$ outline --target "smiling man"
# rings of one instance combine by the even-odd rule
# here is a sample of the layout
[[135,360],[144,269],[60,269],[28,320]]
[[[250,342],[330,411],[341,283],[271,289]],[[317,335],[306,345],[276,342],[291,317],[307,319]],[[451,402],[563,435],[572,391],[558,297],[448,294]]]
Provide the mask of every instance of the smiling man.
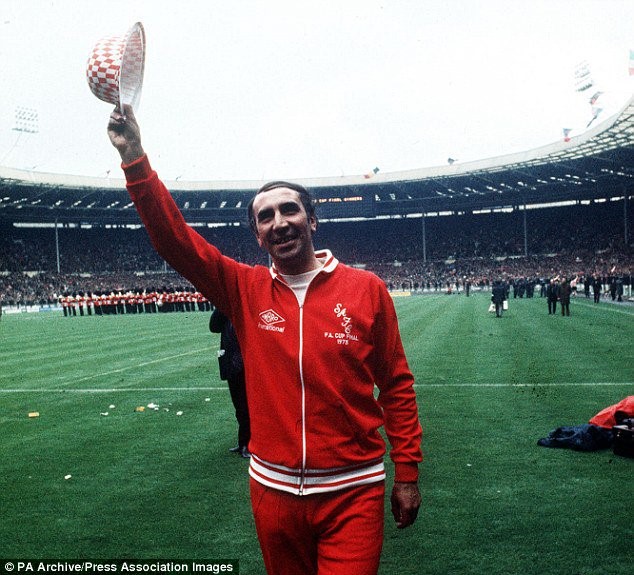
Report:
[[129,192],[158,253],[233,321],[244,357],[251,428],[249,471],[252,509],[267,572],[271,575],[374,575],[378,570],[384,531],[385,443],[378,429],[383,426],[390,444],[395,480],[391,495],[392,513],[399,529],[414,523],[421,501],[418,485],[418,465],[422,459],[420,426],[412,376],[403,350],[394,305],[383,282],[373,274],[344,265],[327,250],[316,251],[312,240],[318,224],[310,194],[301,185],[275,181],[260,188],[248,206],[248,220],[260,246],[271,255],[272,268],[245,265],[226,257],[187,224],[168,191],[152,169],[141,144],[140,130],[131,109],[127,108],[125,117],[116,109],[111,115],[107,133],[120,154]]
[[320,265],[315,256],[312,237],[317,228],[317,221],[308,192],[299,185],[281,181],[267,184],[261,188],[248,205],[249,222],[260,246],[268,252],[280,273],[294,275],[314,270]]

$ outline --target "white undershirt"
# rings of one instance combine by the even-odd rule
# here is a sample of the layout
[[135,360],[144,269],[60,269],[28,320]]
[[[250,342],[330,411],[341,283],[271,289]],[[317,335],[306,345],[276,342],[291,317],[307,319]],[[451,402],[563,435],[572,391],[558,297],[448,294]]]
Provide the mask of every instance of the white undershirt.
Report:
[[323,268],[324,261],[322,261],[320,267],[314,270],[300,274],[294,275],[288,275],[280,274],[280,275],[293,291],[295,294],[300,306],[303,306],[307,290],[311,282],[319,273]]

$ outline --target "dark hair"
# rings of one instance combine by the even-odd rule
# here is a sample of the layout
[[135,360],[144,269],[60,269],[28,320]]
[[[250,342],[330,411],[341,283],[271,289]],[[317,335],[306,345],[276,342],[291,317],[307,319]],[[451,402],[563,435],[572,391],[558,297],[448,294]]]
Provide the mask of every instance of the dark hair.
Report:
[[311,193],[305,188],[298,184],[285,181],[273,181],[265,184],[259,188],[248,204],[247,209],[249,226],[253,232],[257,234],[257,227],[255,217],[253,213],[253,204],[256,197],[261,193],[280,188],[288,188],[299,193],[300,200],[307,214],[308,218],[314,217],[316,219],[314,203]]

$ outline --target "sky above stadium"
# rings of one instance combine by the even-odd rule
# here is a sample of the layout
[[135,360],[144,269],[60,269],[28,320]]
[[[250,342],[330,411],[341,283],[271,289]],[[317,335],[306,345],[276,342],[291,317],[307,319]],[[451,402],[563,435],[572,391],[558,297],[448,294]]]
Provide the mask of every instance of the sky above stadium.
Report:
[[[383,173],[447,164],[448,159],[464,162],[530,149],[561,140],[563,128],[580,134],[592,117],[587,95],[575,91],[574,69],[586,60],[596,89],[603,92],[600,122],[625,103],[632,93],[634,76],[628,75],[629,51],[634,48],[634,3],[630,0],[380,0],[235,0],[110,0],[104,3],[81,0],[2,0],[0,7],[0,165],[33,171],[120,178],[119,160],[105,133],[111,106],[92,96],[85,77],[87,58],[101,37],[123,34],[138,20],[144,25],[147,43],[145,79],[138,115],[146,151],[163,179],[196,180],[260,180],[359,175],[377,168]],[[32,113],[27,132],[18,130],[17,111]]]

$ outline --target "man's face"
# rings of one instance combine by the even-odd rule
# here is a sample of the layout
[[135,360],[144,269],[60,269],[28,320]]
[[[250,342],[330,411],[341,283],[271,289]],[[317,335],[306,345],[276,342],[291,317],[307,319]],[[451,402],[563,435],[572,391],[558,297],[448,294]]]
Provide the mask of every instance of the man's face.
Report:
[[301,201],[297,191],[284,187],[280,187],[258,194],[255,198],[253,204],[253,211],[256,227],[256,235],[259,245],[267,250],[279,271],[284,274],[298,274],[314,269],[314,251],[312,241],[312,234],[316,231],[317,223],[314,217],[309,218]]

